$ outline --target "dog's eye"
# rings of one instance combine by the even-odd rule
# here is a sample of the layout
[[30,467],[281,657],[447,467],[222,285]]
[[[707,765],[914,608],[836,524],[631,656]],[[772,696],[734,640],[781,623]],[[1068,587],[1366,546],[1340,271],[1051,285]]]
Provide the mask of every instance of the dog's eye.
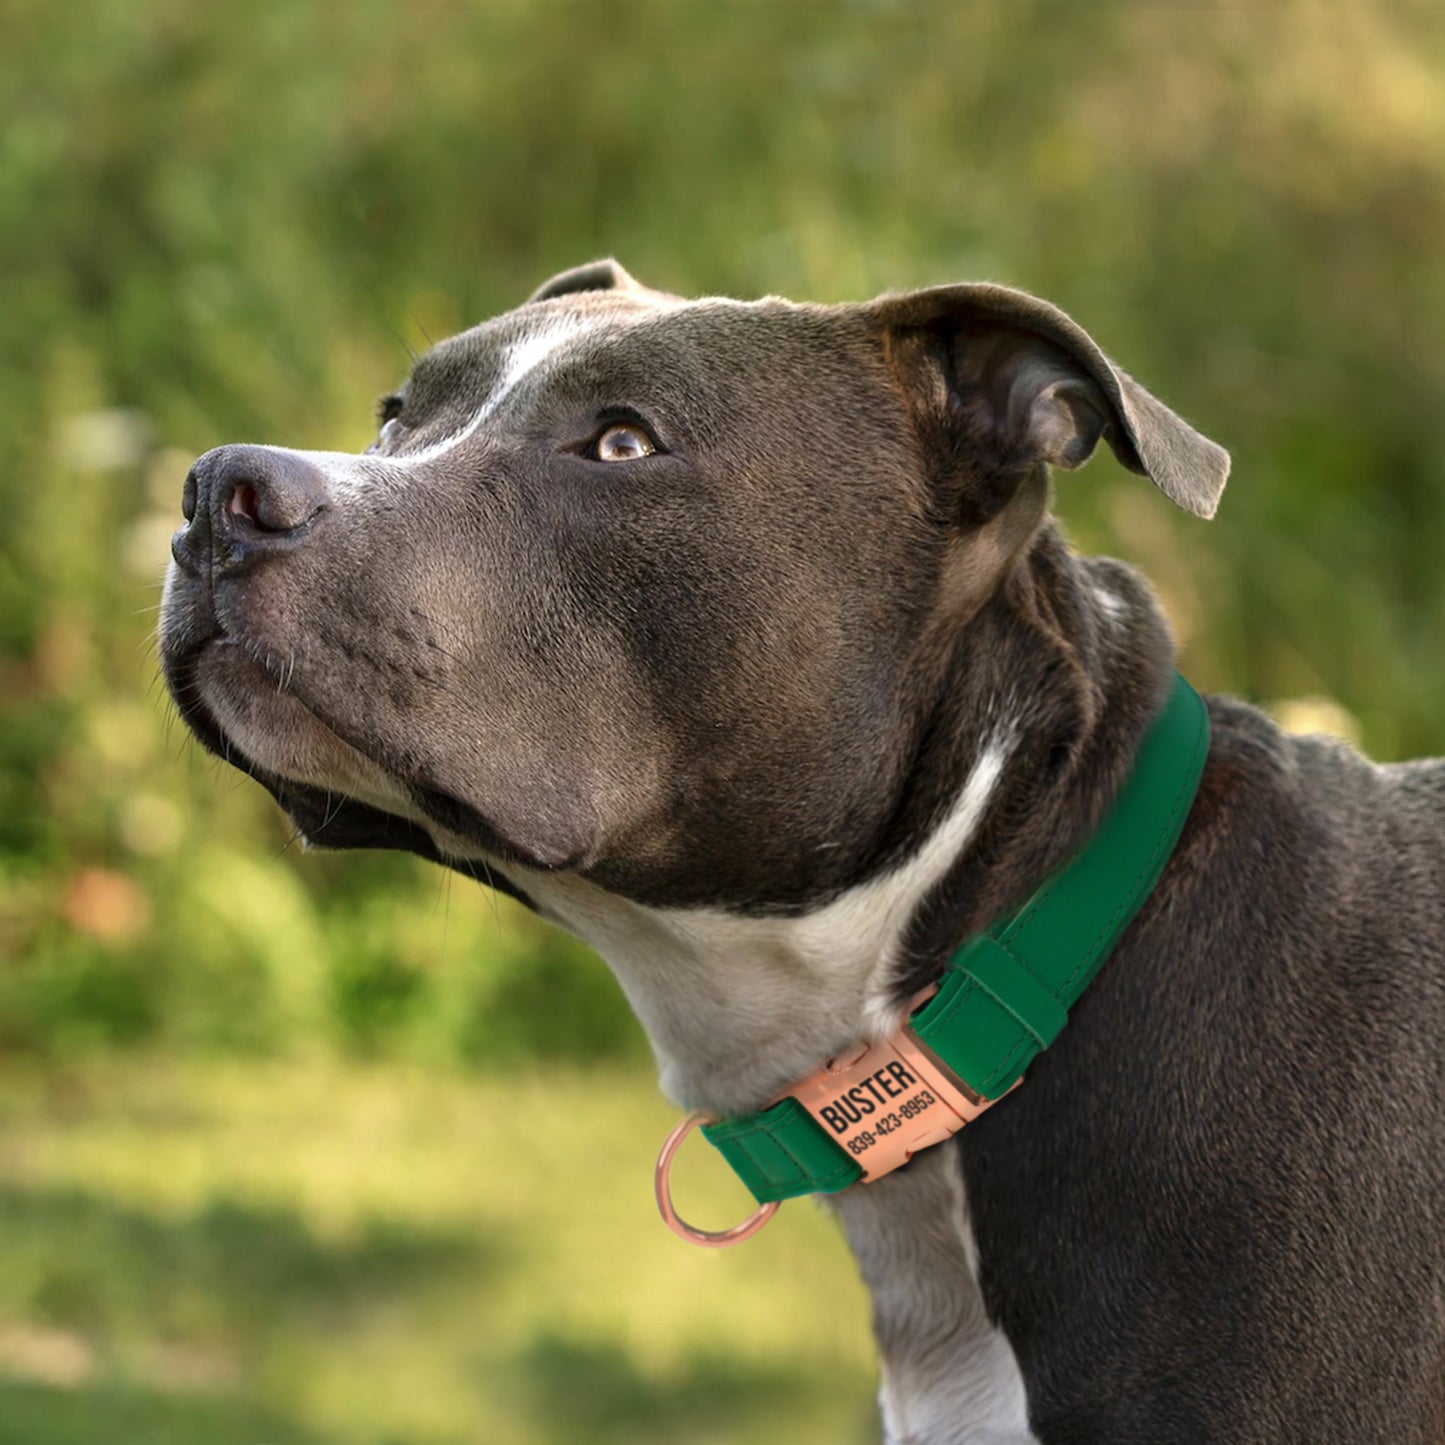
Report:
[[616,462],[636,460],[650,455],[657,450],[653,440],[641,426],[628,422],[611,424],[598,437],[594,447],[595,457],[602,462]]

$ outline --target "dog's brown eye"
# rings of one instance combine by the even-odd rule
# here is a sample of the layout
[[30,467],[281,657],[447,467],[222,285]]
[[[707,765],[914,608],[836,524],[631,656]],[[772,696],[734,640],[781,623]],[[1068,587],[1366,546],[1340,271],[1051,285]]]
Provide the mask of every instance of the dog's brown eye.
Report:
[[620,423],[609,426],[599,437],[595,446],[595,453],[598,460],[608,462],[636,460],[652,454],[656,449],[653,439],[639,426],[632,423]]

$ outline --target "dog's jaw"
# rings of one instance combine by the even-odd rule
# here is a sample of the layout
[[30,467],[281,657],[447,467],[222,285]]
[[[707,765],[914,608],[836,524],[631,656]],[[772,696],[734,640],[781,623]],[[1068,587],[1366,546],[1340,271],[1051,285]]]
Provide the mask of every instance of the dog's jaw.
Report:
[[238,640],[218,637],[204,645],[194,664],[197,697],[205,703],[227,743],[266,772],[304,785],[326,789],[416,822],[421,820],[407,793],[381,768],[338,736],[286,688],[284,671],[274,681]]

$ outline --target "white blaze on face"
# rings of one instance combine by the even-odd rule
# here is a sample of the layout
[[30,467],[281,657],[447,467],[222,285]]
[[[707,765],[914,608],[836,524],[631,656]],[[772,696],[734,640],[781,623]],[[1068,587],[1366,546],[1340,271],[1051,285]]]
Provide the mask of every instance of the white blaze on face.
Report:
[[564,316],[551,318],[508,347],[493,390],[468,423],[456,432],[418,451],[391,460],[390,465],[411,466],[442,456],[464,442],[485,424],[520,385],[578,337],[595,332],[602,324],[598,319],[586,320]]
[[505,348],[494,387],[472,416],[462,427],[417,451],[395,457],[366,456],[327,451],[302,451],[298,453],[323,471],[331,497],[344,504],[380,490],[395,492],[409,483],[408,469],[440,458],[466,442],[497,414],[506,401],[527,381],[566,353],[575,342],[604,328],[628,324],[616,315],[585,319],[575,316],[548,316]]

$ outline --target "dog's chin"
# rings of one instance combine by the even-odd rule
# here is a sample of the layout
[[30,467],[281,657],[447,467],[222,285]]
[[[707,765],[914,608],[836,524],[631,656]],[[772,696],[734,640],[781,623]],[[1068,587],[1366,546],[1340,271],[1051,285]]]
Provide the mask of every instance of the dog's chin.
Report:
[[239,753],[253,765],[253,773],[269,775],[284,783],[324,791],[400,817],[423,827],[429,823],[406,787],[392,778],[381,766],[348,742],[288,689],[285,671],[266,667],[235,641],[221,637],[204,644],[193,666],[196,693],[233,755]]
[[471,810],[452,799],[442,799],[450,814],[444,823],[431,814],[414,791],[349,742],[289,690],[285,670],[263,664],[232,639],[216,636],[200,646],[182,663],[167,671],[184,721],[209,749],[258,781],[272,793],[307,842],[325,848],[403,850],[482,879],[530,904],[530,900],[490,866],[506,855],[527,862],[525,851],[494,838],[480,814],[470,828]]

